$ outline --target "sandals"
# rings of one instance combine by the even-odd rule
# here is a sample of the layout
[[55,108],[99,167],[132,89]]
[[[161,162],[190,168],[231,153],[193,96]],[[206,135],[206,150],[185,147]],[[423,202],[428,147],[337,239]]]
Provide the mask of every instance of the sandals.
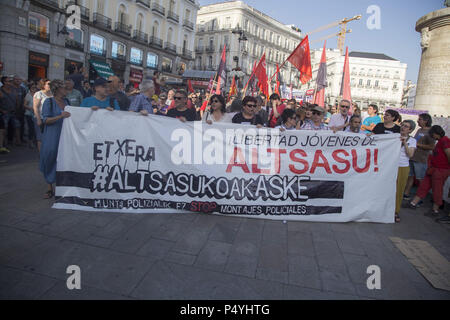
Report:
[[400,218],[398,214],[395,214],[395,222],[398,223],[400,222]]
[[48,190],[44,195],[44,199],[49,199],[53,198],[54,194],[53,190]]

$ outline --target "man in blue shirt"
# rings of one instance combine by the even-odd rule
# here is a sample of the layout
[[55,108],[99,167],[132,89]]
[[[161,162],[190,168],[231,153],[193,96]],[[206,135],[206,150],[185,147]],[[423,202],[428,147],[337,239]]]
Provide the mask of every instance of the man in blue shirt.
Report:
[[361,127],[361,131],[362,129],[367,135],[367,133],[371,133],[374,128],[378,123],[382,122],[381,118],[377,115],[378,113],[378,106],[374,104],[370,104],[368,108],[368,112],[369,116],[365,118]]
[[117,100],[113,98],[108,96],[108,86],[109,82],[103,78],[99,78],[95,80],[93,87],[95,92],[93,96],[83,99],[81,107],[90,107],[93,111],[100,109],[100,108],[109,110],[110,111],[116,110],[120,110],[119,104],[118,104]]

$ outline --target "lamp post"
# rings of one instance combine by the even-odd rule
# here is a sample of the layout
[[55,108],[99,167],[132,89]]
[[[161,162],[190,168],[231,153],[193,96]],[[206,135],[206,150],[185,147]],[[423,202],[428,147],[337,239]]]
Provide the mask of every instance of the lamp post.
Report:
[[242,60],[243,59],[239,60],[239,55],[241,55],[241,42],[247,41],[248,39],[245,34],[244,30],[240,29],[239,24],[236,29],[231,32],[235,34],[239,35],[238,40],[239,45],[238,48],[238,55],[234,56],[233,60],[236,61],[236,66],[233,70],[237,72],[232,74],[235,75],[238,77],[238,84],[239,88],[242,88],[242,84],[241,77],[244,78],[245,74],[242,70]]

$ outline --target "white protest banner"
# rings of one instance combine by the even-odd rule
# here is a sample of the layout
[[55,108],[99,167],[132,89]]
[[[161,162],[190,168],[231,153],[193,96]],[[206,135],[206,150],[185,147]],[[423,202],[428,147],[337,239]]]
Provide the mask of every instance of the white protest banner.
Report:
[[400,143],[398,134],[371,136],[342,132],[293,130],[281,132],[277,129],[258,129],[253,126],[219,123],[210,125],[199,122],[182,123],[177,119],[154,115],[144,116],[137,113],[101,110],[95,111],[86,108],[68,107],[71,117],[64,120],[58,152],[55,208],[97,211],[132,212],[208,212],[216,214],[286,220],[342,222],[352,221],[394,223],[395,192]]

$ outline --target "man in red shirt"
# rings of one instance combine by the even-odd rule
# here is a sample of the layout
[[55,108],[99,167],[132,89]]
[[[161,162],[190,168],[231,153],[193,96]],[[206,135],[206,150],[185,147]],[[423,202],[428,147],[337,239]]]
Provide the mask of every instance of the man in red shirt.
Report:
[[269,97],[270,103],[271,111],[270,111],[268,127],[273,128],[277,125],[278,118],[279,120],[281,116],[281,115],[286,107],[286,105],[281,103],[281,100],[279,95],[275,93]]
[[419,188],[416,195],[410,205],[411,208],[416,208],[418,202],[426,197],[430,189],[432,189],[433,197],[433,206],[431,215],[435,217],[439,216],[439,208],[443,203],[443,187],[447,179],[450,175],[450,139],[445,134],[445,132],[441,126],[435,125],[429,129],[429,135],[438,141],[433,151],[432,155],[429,156],[429,161],[427,172],[425,177],[420,184]]

